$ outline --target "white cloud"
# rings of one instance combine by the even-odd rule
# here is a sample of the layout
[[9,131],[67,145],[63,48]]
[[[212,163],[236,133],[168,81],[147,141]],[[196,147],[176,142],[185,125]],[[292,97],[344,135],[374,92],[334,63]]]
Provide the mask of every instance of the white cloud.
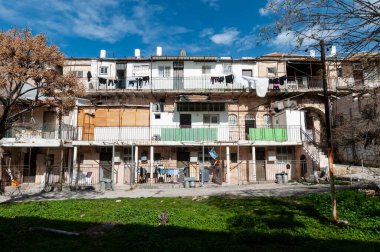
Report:
[[216,10],[218,10],[220,6],[219,5],[219,0],[201,0],[201,2]]
[[199,34],[200,37],[202,38],[212,36],[210,35],[214,34],[214,30],[211,28],[206,28],[202,30],[201,30]]
[[170,25],[166,26],[160,19],[160,15],[164,14],[162,6],[151,4],[143,0],[138,1],[134,0],[88,0],[84,1],[80,0],[57,0],[51,1],[30,0],[26,1],[16,1],[0,2],[0,14],[1,18],[14,26],[23,27],[27,25],[33,29],[33,31],[47,33],[53,36],[57,34],[69,36],[74,36],[111,43],[116,42],[128,35],[139,35],[144,43],[151,43],[161,38],[189,32],[187,28],[176,25]]
[[283,2],[285,1],[283,0],[267,0],[265,7],[259,9],[259,12],[261,16],[266,16],[274,12],[277,6]]
[[237,40],[239,33],[239,31],[235,28],[225,28],[223,31],[223,33],[213,35],[210,38],[215,44],[228,45],[228,46],[233,44],[234,41]]

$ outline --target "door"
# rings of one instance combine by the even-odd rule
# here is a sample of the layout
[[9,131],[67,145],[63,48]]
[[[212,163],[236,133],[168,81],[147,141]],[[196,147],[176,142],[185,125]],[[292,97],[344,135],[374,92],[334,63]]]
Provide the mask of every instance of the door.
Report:
[[301,155],[300,159],[301,169],[301,177],[306,177],[307,173],[307,164],[305,155]]
[[112,148],[109,148],[105,147],[107,148],[102,148],[99,159],[100,171],[100,180],[106,180],[104,179],[111,180],[112,180]]
[[24,153],[24,161],[23,178],[23,182],[26,183],[33,183],[35,182],[36,170],[36,165],[37,149],[35,148],[30,148],[28,153]]
[[184,73],[183,75],[184,67],[184,63],[183,61],[179,61],[177,62],[173,62],[173,68],[174,72],[173,74],[174,80],[173,78],[174,84],[174,89],[184,89]]
[[249,114],[245,116],[245,132],[246,138],[244,139],[249,140],[249,129],[251,128],[255,128],[256,126],[255,115],[251,114]]
[[46,139],[54,139],[55,137],[55,131],[56,119],[56,115],[54,111],[44,111],[43,114],[43,127],[42,132],[43,136],[42,137]]
[[122,89],[126,88],[125,71],[126,70],[117,70],[117,81],[116,88]]
[[96,117],[92,114],[86,113],[84,113],[83,118],[83,122],[82,139],[83,141],[87,141],[94,140],[94,117]]
[[180,168],[185,168],[186,166],[185,174],[183,175],[187,176],[190,176],[189,166],[190,158],[190,152],[186,149],[181,148],[177,148],[177,167]]
[[180,128],[191,128],[191,114],[180,114]]
[[266,179],[265,161],[265,149],[263,148],[256,148],[256,177],[257,181],[265,181]]

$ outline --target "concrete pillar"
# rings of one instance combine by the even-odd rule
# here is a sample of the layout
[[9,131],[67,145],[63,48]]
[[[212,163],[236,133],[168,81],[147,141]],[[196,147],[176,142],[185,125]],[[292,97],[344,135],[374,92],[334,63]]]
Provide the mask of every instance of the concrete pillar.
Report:
[[75,146],[73,149],[72,159],[73,165],[73,170],[77,168],[77,166],[78,168],[77,163],[78,147]]
[[153,173],[154,169],[153,171],[154,159],[154,146],[150,146],[150,180],[153,180]]
[[252,170],[252,174],[253,175],[249,176],[251,180],[255,182],[257,181],[256,172],[256,161],[255,148],[256,147],[252,146],[252,168],[251,172]]
[[228,146],[226,146],[226,183],[228,183],[229,185],[230,181],[230,176],[231,178],[230,169],[230,147]]
[[138,181],[139,171],[138,153],[139,151],[138,152],[138,147],[136,144],[134,147],[134,155],[133,159],[134,157],[135,169],[135,175],[136,181]]

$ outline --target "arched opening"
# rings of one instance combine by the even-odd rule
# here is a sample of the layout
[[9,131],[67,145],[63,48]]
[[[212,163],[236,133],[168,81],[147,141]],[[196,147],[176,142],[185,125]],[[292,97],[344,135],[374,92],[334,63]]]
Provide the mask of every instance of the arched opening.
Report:
[[325,123],[324,112],[316,108],[308,107],[305,112],[305,121],[306,133],[309,137],[312,140],[317,143],[321,144],[325,139]]

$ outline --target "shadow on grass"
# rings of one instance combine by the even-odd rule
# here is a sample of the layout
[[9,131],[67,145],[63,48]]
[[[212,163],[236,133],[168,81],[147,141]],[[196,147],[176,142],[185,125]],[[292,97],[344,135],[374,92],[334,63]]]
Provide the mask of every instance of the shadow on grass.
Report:
[[[247,231],[242,230],[238,231],[215,232],[184,228],[169,225],[163,226],[156,226],[133,224],[116,225],[113,229],[97,235],[86,232],[100,223],[61,221],[28,217],[22,217],[6,218],[0,217],[0,233],[1,247],[3,251],[61,251],[65,250],[86,251],[116,251],[120,250],[131,251],[251,251],[294,251],[317,250],[354,251],[359,250],[374,251],[378,249],[379,243],[373,242],[363,242],[347,240],[338,240],[334,239],[321,241],[305,236],[292,236],[282,233],[264,233],[251,230]],[[68,236],[40,231],[29,231],[29,227],[40,226],[82,233],[78,236]]]
[[[229,219],[228,224],[231,229],[244,227],[245,228],[253,228],[255,227],[269,229],[289,229],[304,228],[304,222],[297,220],[297,216],[307,216],[316,220],[322,224],[328,224],[329,220],[324,216],[323,216],[316,210],[314,206],[305,202],[300,203],[297,199],[291,198],[281,198],[255,197],[253,198],[234,198],[230,199],[228,208],[229,207],[236,209],[240,208],[240,212],[233,217]],[[207,202],[222,209],[226,209],[226,201],[219,197],[211,197]]]

